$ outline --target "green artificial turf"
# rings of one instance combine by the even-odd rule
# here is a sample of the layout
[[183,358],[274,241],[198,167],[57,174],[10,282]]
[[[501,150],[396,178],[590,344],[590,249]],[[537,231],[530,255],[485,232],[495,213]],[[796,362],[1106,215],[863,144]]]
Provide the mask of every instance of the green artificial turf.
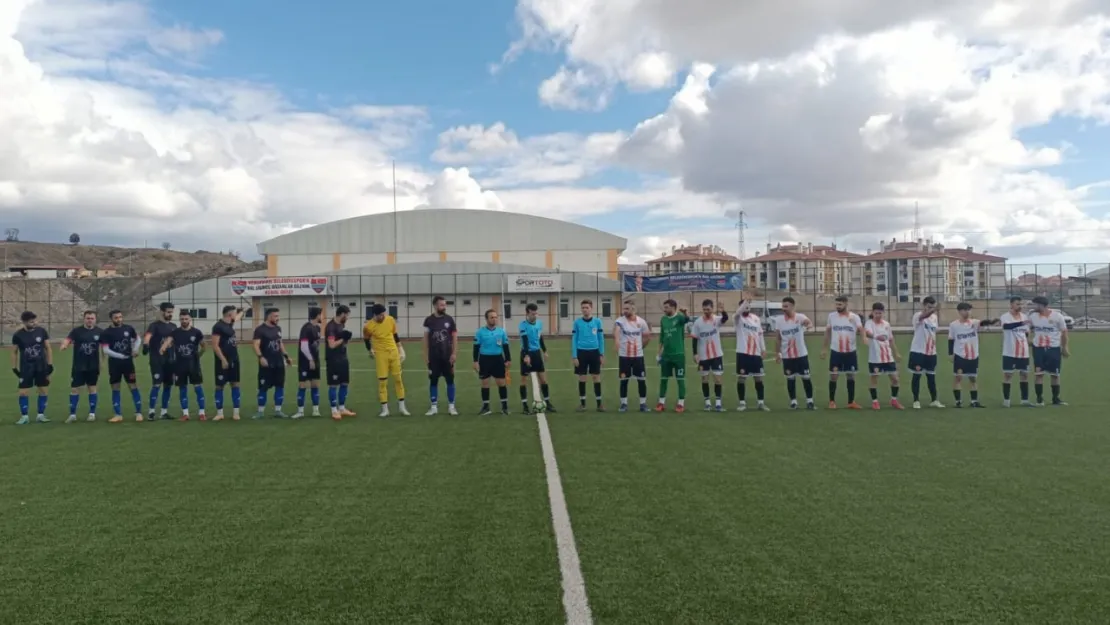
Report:
[[[552,400],[561,411],[548,417],[596,623],[1110,623],[1110,496],[1105,362],[1110,334],[1074,333],[1072,358],[1065,361],[1064,396],[1070,407],[1000,409],[998,339],[990,334],[983,339],[982,409],[786,412],[784,379],[771,361],[767,381],[773,413],[736,413],[731,359],[725,383],[727,414],[703,413],[697,378],[690,378],[688,413],[618,414],[616,371],[604,372],[608,414],[573,413],[577,392],[565,341],[550,340]],[[329,420],[109,424],[109,391],[102,382],[100,422],[65,425],[68,389],[54,387],[47,424],[16,427],[15,377],[0,392],[0,623],[560,623],[564,619],[558,566],[536,422],[521,416],[478,417],[477,377],[470,371],[459,372],[459,416],[378,419],[372,364],[355,356],[351,405],[361,416],[338,423]],[[426,380],[415,344],[405,365],[410,411],[421,416],[428,406]],[[812,359],[819,408],[827,402],[826,377],[814,341]],[[245,416],[254,410],[253,374],[248,364],[243,396]],[[949,375],[942,375],[941,400],[952,404]],[[64,385],[68,366],[59,352],[57,379]],[[657,370],[651,366],[650,403],[657,393]],[[511,408],[520,412],[514,370]],[[909,404],[908,375],[901,396]]]

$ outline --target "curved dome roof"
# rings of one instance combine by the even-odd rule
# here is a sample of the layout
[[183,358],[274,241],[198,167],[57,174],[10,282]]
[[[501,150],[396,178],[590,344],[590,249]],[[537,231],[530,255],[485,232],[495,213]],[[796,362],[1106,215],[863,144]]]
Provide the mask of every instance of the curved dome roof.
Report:
[[417,209],[392,213],[382,213],[355,217],[314,226],[280,236],[258,244],[258,253],[266,255],[284,255],[338,253],[486,252],[493,251],[578,250],[626,249],[626,239],[578,224],[525,214],[485,210],[443,209]]

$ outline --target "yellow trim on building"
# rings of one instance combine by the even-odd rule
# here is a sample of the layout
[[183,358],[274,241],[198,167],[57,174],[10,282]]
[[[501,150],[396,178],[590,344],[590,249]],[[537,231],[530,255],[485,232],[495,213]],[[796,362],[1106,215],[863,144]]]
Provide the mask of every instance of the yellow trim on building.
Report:
[[391,265],[396,264],[397,260],[397,256],[396,252],[387,252],[387,264]]
[[611,249],[608,252],[608,262],[609,278],[614,280],[618,278],[619,254],[619,250]]
[[276,277],[278,274],[278,260],[277,256],[271,255],[266,255],[267,269],[267,277]]
[[554,256],[552,250],[547,250],[545,253],[545,267],[550,269],[554,267]]
[[491,254],[492,262],[495,263],[499,263],[500,261],[500,251],[492,251]]
[[447,252],[445,252],[441,251],[440,253],[439,251],[439,262],[446,262],[447,260]]
[[334,252],[332,262],[332,269],[337,271],[341,269],[341,254]]

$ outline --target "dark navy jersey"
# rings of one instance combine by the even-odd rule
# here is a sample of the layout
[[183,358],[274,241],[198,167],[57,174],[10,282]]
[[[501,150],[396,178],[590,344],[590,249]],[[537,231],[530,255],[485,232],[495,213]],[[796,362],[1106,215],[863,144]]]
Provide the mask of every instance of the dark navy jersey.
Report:
[[100,371],[100,344],[102,329],[98,327],[88,328],[82,325],[73,329],[67,337],[74,351],[72,363],[72,370],[76,372],[85,372]]
[[302,347],[306,342],[313,362],[319,362],[319,346],[321,339],[320,328],[315,324],[311,322],[307,322],[302,326],[299,338],[298,353],[303,360],[304,355]]
[[20,362],[20,369],[44,370],[46,366],[45,346],[50,337],[43,327],[35,327],[29,330],[22,328],[13,333],[12,343],[19,352]]
[[151,337],[149,343],[149,358],[151,362],[157,362],[172,359],[173,355],[173,350],[167,350],[165,355],[160,354],[161,345],[165,339],[171,337],[176,327],[172,322],[164,321],[154,321],[148,327],[147,332]]
[[260,349],[262,357],[266,359],[270,369],[281,369],[285,368],[285,354],[282,342],[282,331],[280,326],[273,326],[265,323],[254,328],[253,340],[260,341]]
[[199,355],[204,338],[202,331],[195,327],[186,328],[176,328],[171,335],[173,342],[173,348],[176,360],[180,363],[186,361],[195,361]]
[[138,337],[136,330],[130,325],[121,324],[120,326],[110,326],[102,331],[100,337],[100,344],[102,348],[105,347],[114,352],[130,358],[135,350],[135,341]]
[[[346,361],[348,356],[347,351],[347,344],[343,342],[336,347],[332,348],[325,344],[325,351],[328,362],[335,363],[340,363]],[[338,341],[342,341],[346,330],[344,325],[334,320],[328,322],[325,328],[325,336],[327,341],[333,340]]]
[[[234,363],[239,361],[239,356],[237,344],[237,334],[233,325],[225,321],[221,320],[214,324],[212,331],[214,346],[218,346],[220,351],[229,363]],[[219,360],[219,356],[215,357]]]
[[432,315],[427,317],[424,322],[424,330],[428,344],[428,355],[430,360],[448,361],[454,348],[454,339],[457,329],[453,318],[449,315],[443,315]]

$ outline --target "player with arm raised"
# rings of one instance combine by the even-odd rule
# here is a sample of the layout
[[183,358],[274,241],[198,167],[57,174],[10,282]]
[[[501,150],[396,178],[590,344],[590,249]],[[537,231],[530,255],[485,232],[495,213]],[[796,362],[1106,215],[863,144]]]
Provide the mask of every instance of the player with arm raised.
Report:
[[95,422],[98,399],[97,388],[99,378],[101,355],[99,345],[102,330],[97,325],[97,317],[94,311],[88,310],[83,313],[83,324],[73,329],[62,343],[60,350],[75,349],[71,367],[71,377],[70,412],[66,423],[73,423],[77,421],[77,410],[82,388],[87,389],[89,409],[87,422]]
[[16,424],[23,425],[29,424],[29,397],[31,388],[37,388],[38,392],[36,422],[41,423],[48,423],[49,419],[45,416],[50,380],[54,370],[52,349],[49,343],[49,336],[44,328],[37,326],[37,315],[30,311],[26,311],[21,314],[22,327],[12,335],[12,371],[19,380],[18,400],[21,416]]
[[136,376],[135,358],[139,356],[142,341],[137,332],[132,326],[124,324],[122,312],[116,309],[109,312],[110,324],[101,334],[100,343],[101,350],[108,360],[109,383],[112,390],[113,417],[109,420],[110,424],[123,422],[120,384],[125,381],[130,390],[135,412],[135,420],[141,423],[144,419],[141,393],[137,385]]
[[[722,400],[722,379],[724,366],[723,353],[720,336],[720,328],[729,318],[727,312],[716,313],[714,301],[706,298],[702,303],[702,314],[693,321],[691,332],[698,342],[697,358],[704,403],[704,410],[709,411],[714,409],[718,412],[724,412]],[[713,375],[715,403],[711,403],[709,379]]]
[[178,389],[180,406],[182,411],[181,422],[190,420],[189,410],[188,387],[192,384],[198,406],[198,419],[206,422],[206,400],[203,387],[203,379],[201,365],[201,359],[204,349],[204,333],[193,326],[191,314],[183,309],[180,314],[179,325],[172,334],[174,354],[174,381]]
[[235,326],[243,313],[243,309],[232,305],[223,306],[221,319],[213,325],[210,341],[215,361],[215,388],[214,401],[216,413],[212,421],[222,421],[224,417],[224,387],[230,384],[233,409],[232,420],[240,421],[241,395],[240,383],[241,379],[241,366],[238,348],[238,341]]
[[765,403],[764,366],[763,361],[766,355],[766,347],[762,320],[750,310],[750,302],[742,299],[734,319],[736,330],[736,368],[737,380],[736,385],[739,403],[738,410],[742,412],[747,410],[746,394],[748,377],[752,378],[757,397],[757,409],[761,411],[771,411]]
[[293,420],[303,418],[306,401],[306,394],[310,394],[312,405],[312,416],[317,417],[321,416],[319,408],[320,398],[319,387],[322,365],[320,354],[320,344],[322,340],[323,328],[323,309],[318,307],[309,307],[309,319],[301,328],[298,341],[298,376],[297,409],[293,416]]
[[1043,380],[1046,373],[1050,378],[1052,406],[1067,406],[1061,397],[1060,379],[1062,367],[1062,358],[1070,357],[1068,331],[1063,314],[1059,311],[1050,308],[1047,298],[1039,296],[1033,298],[1034,311],[1030,315],[1031,326],[1033,333],[1033,346],[1034,384],[1037,406],[1044,406]]
[[498,388],[502,415],[509,415],[506,371],[511,362],[511,354],[508,335],[503,328],[498,326],[498,312],[490,308],[485,314],[486,324],[475,333],[473,351],[473,366],[480,378],[482,406],[479,415],[484,416],[490,415],[490,378],[494,380]]
[[379,417],[386,417],[390,416],[388,384],[389,378],[393,377],[399,413],[403,416],[410,416],[405,404],[405,391],[401,366],[405,359],[405,352],[400,339],[395,319],[387,314],[386,306],[380,304],[376,304],[371,307],[372,318],[365,323],[363,330],[363,338],[371,357],[375,359],[378,384],[378,395],[381,406]]
[[253,348],[259,363],[258,380],[257,409],[254,419],[264,419],[269,389],[273,389],[274,393],[275,418],[286,418],[283,408],[287,366],[292,366],[292,361],[285,350],[280,322],[280,312],[276,307],[264,310],[264,322],[255,328],[253,336]]
[[614,321],[614,337],[618,352],[620,385],[620,412],[628,412],[628,385],[631,378],[637,378],[640,412],[648,412],[646,372],[644,349],[650,341],[650,328],[646,321],[637,315],[635,304],[630,301],[624,301],[622,308],[622,317]]
[[939,321],[936,309],[936,298],[929,296],[922,299],[922,309],[913,315],[913,337],[911,342],[908,365],[911,371],[911,389],[913,400],[913,408],[920,409],[920,385],[922,374],[926,377],[927,385],[931,401],[930,406],[936,408],[945,408],[944,404],[939,401],[935,377],[937,362],[937,352],[936,337],[939,326]]
[[433,313],[424,320],[424,339],[423,344],[424,358],[428,371],[430,386],[430,408],[426,415],[431,416],[438,414],[438,384],[441,377],[445,380],[448,400],[448,415],[459,416],[456,408],[455,365],[457,360],[458,342],[458,332],[454,319],[446,313],[447,305],[445,298],[436,295],[433,299]]
[[347,407],[350,378],[350,362],[347,348],[353,335],[345,326],[350,314],[350,308],[345,305],[336,306],[334,318],[325,325],[325,354],[329,404],[333,421],[357,415]]
[[521,366],[520,397],[523,407],[524,414],[531,414],[528,399],[528,387],[531,382],[531,373],[536,373],[539,379],[542,398],[538,397],[533,398],[538,410],[542,402],[545,412],[556,413],[556,409],[551,403],[545,365],[547,349],[543,336],[543,323],[538,317],[538,305],[530,302],[526,307],[526,317],[520,324],[518,328],[521,341]]
[[965,376],[970,384],[970,408],[983,408],[979,401],[977,379],[980,352],[979,337],[980,327],[986,327],[995,324],[995,320],[978,320],[971,317],[972,305],[962,301],[957,307],[958,319],[950,323],[948,331],[948,353],[953,365],[954,380],[953,391],[956,409],[962,407],[962,382]]
[[842,374],[846,376],[846,385],[848,400],[847,408],[859,410],[861,406],[855,401],[856,387],[856,373],[858,369],[857,338],[863,331],[863,324],[860,316],[848,309],[848,296],[841,295],[835,298],[835,311],[829,314],[825,330],[823,348],[821,354],[822,359],[829,358],[829,409],[837,409],[836,398],[838,377]]
[[1003,335],[1002,362],[1003,377],[1002,390],[1004,407],[1009,408],[1011,404],[1011,390],[1012,378],[1016,372],[1019,376],[1019,384],[1022,406],[1032,407],[1034,403],[1030,402],[1029,387],[1030,353],[1029,330],[1033,321],[1024,313],[1022,297],[1010,297],[1010,310],[999,317]]
[[678,309],[678,303],[673,299],[668,299],[663,304],[664,315],[661,319],[659,346],[656,359],[660,366],[659,398],[656,408],[656,412],[663,412],[665,408],[669,378],[673,376],[676,380],[678,397],[675,412],[683,413],[685,409],[686,384],[684,375],[686,362],[685,344],[686,330],[691,322],[684,309]]
[[796,388],[796,378],[801,377],[806,398],[806,410],[816,410],[807,347],[805,339],[805,332],[813,328],[813,324],[806,315],[795,312],[795,300],[789,296],[782,299],[783,315],[772,319],[772,328],[775,334],[776,347],[775,345],[776,360],[782,363],[784,374],[787,380],[787,388],[790,399],[790,408],[795,411],[798,407]]
[[571,349],[572,365],[578,378],[579,404],[577,411],[582,412],[586,410],[586,391],[587,377],[592,377],[594,394],[598,412],[604,412],[602,394],[601,373],[604,360],[604,334],[601,320],[593,315],[593,302],[587,298],[581,301],[582,316],[574,321],[572,330]]
[[148,405],[148,420],[152,421],[156,420],[156,411],[158,407],[159,389],[161,389],[161,420],[173,420],[168,411],[173,385],[173,366],[172,333],[176,327],[173,323],[175,308],[172,303],[164,302],[159,305],[161,318],[152,322],[143,337],[143,353],[148,355],[152,382]]
[[872,304],[871,312],[864,326],[864,340],[868,347],[868,367],[870,374],[870,394],[873,410],[880,410],[880,404],[878,397],[878,377],[883,374],[888,377],[891,395],[890,406],[898,411],[904,409],[898,398],[899,390],[899,379],[897,369],[897,362],[900,358],[890,324],[884,319],[885,307],[880,301]]

